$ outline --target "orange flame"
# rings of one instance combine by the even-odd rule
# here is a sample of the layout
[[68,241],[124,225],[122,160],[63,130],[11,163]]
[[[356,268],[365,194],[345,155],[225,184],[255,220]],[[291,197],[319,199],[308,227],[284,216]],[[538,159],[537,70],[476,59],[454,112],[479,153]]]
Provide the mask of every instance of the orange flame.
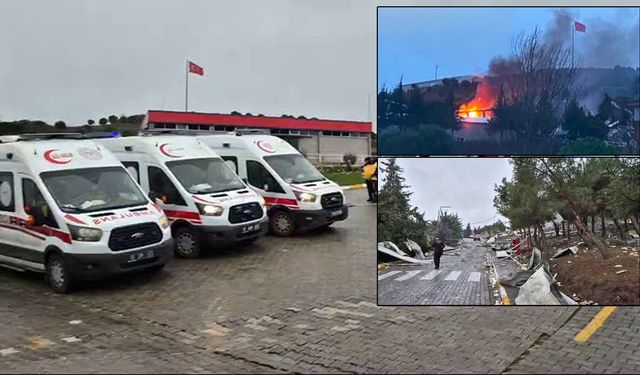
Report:
[[496,96],[495,89],[483,79],[477,85],[475,97],[470,102],[461,105],[458,109],[458,115],[462,118],[478,118],[482,117],[489,118],[493,117],[492,109],[495,105],[496,101]]

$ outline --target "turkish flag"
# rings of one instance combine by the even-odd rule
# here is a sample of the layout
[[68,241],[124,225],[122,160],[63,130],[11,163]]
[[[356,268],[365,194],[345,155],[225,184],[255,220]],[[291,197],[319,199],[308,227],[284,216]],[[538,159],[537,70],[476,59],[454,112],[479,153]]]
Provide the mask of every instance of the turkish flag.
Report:
[[204,75],[204,69],[200,66],[190,61],[188,63],[188,68],[190,73],[193,73],[202,76]]
[[575,30],[579,32],[586,32],[586,27],[585,25],[581,23],[576,21],[575,24]]

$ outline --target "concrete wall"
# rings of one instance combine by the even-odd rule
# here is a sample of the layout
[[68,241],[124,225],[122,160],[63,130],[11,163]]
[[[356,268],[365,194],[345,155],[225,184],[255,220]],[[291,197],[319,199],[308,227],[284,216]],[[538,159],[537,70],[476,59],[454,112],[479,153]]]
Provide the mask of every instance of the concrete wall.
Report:
[[[300,138],[298,142],[298,149],[310,159],[313,163],[322,162],[342,162],[342,156],[349,153],[357,156],[357,164],[362,163],[364,157],[370,155],[370,137],[345,137],[313,135],[309,137]],[[321,160],[318,160],[319,153]]]

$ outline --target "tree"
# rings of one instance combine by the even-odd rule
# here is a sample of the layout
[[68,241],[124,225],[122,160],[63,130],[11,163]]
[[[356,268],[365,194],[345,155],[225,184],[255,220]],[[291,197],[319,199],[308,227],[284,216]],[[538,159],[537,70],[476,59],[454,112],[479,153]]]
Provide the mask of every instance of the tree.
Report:
[[387,114],[387,119],[388,125],[393,125],[397,126],[401,129],[405,129],[407,125],[407,121],[409,116],[409,111],[405,95],[403,88],[402,77],[389,96]]
[[95,121],[91,119],[90,118],[87,122],[88,125],[94,125],[95,123]]
[[405,240],[406,222],[410,211],[409,198],[411,193],[407,191],[408,187],[404,184],[405,180],[402,174],[403,170],[397,163],[395,158],[391,158],[386,161],[382,161],[382,169],[385,173],[384,181],[379,193],[378,212],[378,238],[384,241],[392,241],[398,245]]
[[588,227],[585,218],[593,206],[591,182],[587,170],[588,161],[583,159],[561,158],[541,158],[539,159],[529,159],[529,163],[535,167],[539,178],[544,181],[548,192],[565,206],[573,217],[574,223],[578,229],[578,234],[588,247],[598,249],[604,259],[608,259],[610,255],[602,240],[595,235]]
[[530,153],[547,143],[561,126],[564,109],[569,100],[570,89],[575,81],[575,68],[571,62],[571,51],[560,42],[543,44],[541,31],[537,28],[530,34],[521,33],[513,41],[513,55],[514,65],[519,70],[512,76],[510,87],[510,96],[498,111],[493,113],[503,129],[508,128],[522,144],[523,152]]
[[115,115],[111,115],[108,117],[108,121],[110,124],[114,124],[118,122],[118,117]]
[[454,146],[454,142],[450,135],[441,126],[428,124],[430,125],[421,125],[416,129],[411,129],[404,131],[393,129],[387,129],[381,132],[378,140],[379,144],[379,153],[384,154],[411,154],[415,155],[434,154],[450,154]]
[[463,234],[462,222],[461,221],[457,214],[451,213],[443,213],[438,219],[437,224],[437,228],[436,237],[440,238],[444,241],[457,240],[462,238]]
[[551,202],[552,200],[541,179],[537,176],[535,167],[532,163],[537,159],[514,159],[510,162],[513,166],[513,179],[509,182],[505,177],[495,189],[496,193],[494,200],[494,206],[501,215],[510,218],[512,229],[526,229],[530,233],[533,226],[534,240],[541,249],[546,249],[546,238],[543,228],[544,223],[551,220],[554,209]]
[[472,233],[472,229],[471,228],[470,223],[468,223],[467,226],[463,232],[463,236],[466,238],[471,237]]
[[103,117],[103,119],[102,117],[99,121],[99,124],[105,126],[103,125],[107,125],[108,121],[107,119]]
[[67,127],[65,122],[63,121],[56,121],[54,125],[55,129],[62,130],[66,129]]
[[402,176],[403,170],[397,163],[395,158],[391,158],[386,161],[382,160],[382,169],[385,174],[383,184],[379,194],[378,213],[378,238],[382,241],[391,241],[400,247],[407,239],[411,239],[420,245],[422,249],[426,249],[429,245],[426,238],[428,223],[424,216],[424,212],[420,212],[417,207],[412,207],[409,202],[409,197],[413,194],[409,191],[410,187],[406,185],[404,177]]
[[560,149],[560,154],[587,155],[610,155],[619,152],[618,148],[609,145],[597,138],[591,137],[586,137],[581,139],[571,142]]

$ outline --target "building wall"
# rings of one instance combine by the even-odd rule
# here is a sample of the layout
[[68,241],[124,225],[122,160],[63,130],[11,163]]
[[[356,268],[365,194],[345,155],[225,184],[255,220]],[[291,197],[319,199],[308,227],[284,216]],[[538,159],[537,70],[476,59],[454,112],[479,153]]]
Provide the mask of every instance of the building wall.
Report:
[[342,163],[344,154],[354,154],[357,158],[356,164],[363,164],[363,159],[370,154],[370,137],[355,137],[325,136],[316,134],[309,137],[300,138],[298,142],[298,149],[310,160],[314,163]]

